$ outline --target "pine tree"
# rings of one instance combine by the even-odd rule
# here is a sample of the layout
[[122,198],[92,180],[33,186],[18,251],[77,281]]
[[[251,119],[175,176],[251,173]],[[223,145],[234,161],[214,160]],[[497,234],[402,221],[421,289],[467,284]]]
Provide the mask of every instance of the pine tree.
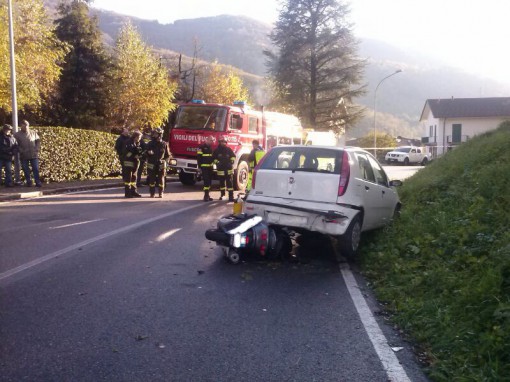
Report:
[[108,56],[105,51],[97,18],[89,15],[88,1],[73,0],[69,2],[62,2],[58,8],[60,18],[56,20],[56,32],[59,39],[69,44],[72,48],[66,56],[59,85],[58,106],[58,123],[65,126],[85,127],[97,127],[104,124],[106,87],[106,78],[109,68]]
[[110,85],[110,94],[109,101],[111,122],[119,126],[135,129],[140,129],[146,126],[160,126],[166,122],[169,114],[176,106],[173,101],[177,86],[170,79],[166,68],[161,65],[159,58],[154,55],[149,47],[143,42],[139,33],[131,23],[127,22],[121,29],[116,44],[113,62],[112,81]]
[[361,114],[360,108],[352,103],[353,99],[364,93],[364,86],[360,86],[364,62],[356,56],[357,42],[353,36],[347,18],[349,11],[348,7],[338,0],[286,0],[271,36],[272,40],[279,52],[265,52],[269,60],[270,71],[279,94],[283,96],[283,101],[300,116],[305,126],[319,130],[332,130],[341,134],[347,126],[359,118]]

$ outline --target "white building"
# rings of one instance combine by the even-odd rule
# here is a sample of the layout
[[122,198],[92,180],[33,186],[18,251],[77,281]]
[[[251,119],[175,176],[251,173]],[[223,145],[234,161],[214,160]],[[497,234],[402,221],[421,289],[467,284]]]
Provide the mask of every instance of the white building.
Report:
[[427,99],[420,118],[423,133],[422,142],[427,147],[433,158],[441,155],[446,151],[463,142],[465,142],[474,136],[497,128],[502,121],[510,120],[510,97],[489,98]]

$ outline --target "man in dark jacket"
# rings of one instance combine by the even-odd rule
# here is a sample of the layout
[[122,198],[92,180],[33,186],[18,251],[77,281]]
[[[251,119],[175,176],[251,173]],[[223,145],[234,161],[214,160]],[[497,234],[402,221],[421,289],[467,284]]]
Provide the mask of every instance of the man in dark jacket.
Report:
[[229,202],[234,202],[233,190],[233,165],[236,158],[235,154],[232,149],[227,146],[227,141],[223,136],[219,141],[219,145],[213,153],[213,161],[216,165],[217,169],[217,173],[220,183],[220,190],[221,192],[219,200],[223,200],[226,189],[228,192],[229,198]]
[[143,150],[140,145],[140,141],[142,136],[142,132],[135,131],[125,145],[122,156],[123,172],[123,177],[125,188],[125,198],[140,197],[142,196],[137,192],[136,184],[137,172],[140,160],[143,154]]
[[167,143],[162,140],[163,130],[160,128],[156,128],[153,133],[152,140],[146,145],[147,165],[148,176],[150,191],[150,196],[152,199],[155,195],[156,183],[158,187],[159,198],[163,198],[165,183],[166,165],[167,161],[170,156],[170,152]]
[[4,181],[6,187],[13,187],[12,178],[12,168],[13,156],[17,153],[18,147],[16,139],[12,135],[12,126],[5,124],[0,132],[0,179],[1,177],[2,168],[5,168],[5,183]]
[[203,187],[204,195],[203,200],[207,202],[213,200],[210,196],[210,191],[213,174],[213,151],[212,146],[213,140],[211,136],[207,136],[204,143],[199,147],[197,154],[197,159],[198,167],[201,173],[204,185]]

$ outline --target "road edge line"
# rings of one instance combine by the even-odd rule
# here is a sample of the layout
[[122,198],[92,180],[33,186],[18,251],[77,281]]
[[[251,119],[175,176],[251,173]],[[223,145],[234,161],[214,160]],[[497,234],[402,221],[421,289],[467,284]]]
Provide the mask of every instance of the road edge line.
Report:
[[394,353],[388,344],[387,340],[379,326],[360,290],[359,286],[348,264],[343,262],[339,267],[344,281],[347,287],[349,293],[368,336],[379,358],[388,377],[388,380],[392,382],[409,382],[411,381]]

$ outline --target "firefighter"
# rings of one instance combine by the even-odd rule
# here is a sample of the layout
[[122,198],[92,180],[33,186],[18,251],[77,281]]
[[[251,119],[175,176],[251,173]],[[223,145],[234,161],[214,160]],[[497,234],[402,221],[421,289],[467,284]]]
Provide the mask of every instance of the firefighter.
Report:
[[247,193],[251,190],[252,186],[252,182],[253,172],[255,167],[265,154],[265,152],[261,146],[258,140],[253,140],[252,142],[252,146],[253,148],[248,157],[249,167],[250,168],[249,173],[247,185],[246,189],[246,193]]
[[208,202],[213,200],[210,196],[210,190],[213,173],[213,151],[212,146],[213,140],[211,136],[207,136],[204,143],[199,147],[197,154],[197,160],[200,172],[201,172],[204,185],[203,187],[204,195],[203,201]]
[[223,200],[225,196],[225,191],[228,191],[229,198],[228,201],[233,202],[234,200],[233,191],[233,165],[235,161],[236,157],[234,152],[227,145],[227,141],[225,137],[221,137],[219,141],[219,145],[213,153],[213,163],[216,164],[217,172],[218,177],[220,182],[220,190],[221,192],[219,200]]
[[122,158],[123,168],[123,177],[125,188],[125,198],[141,197],[136,188],[137,172],[140,160],[143,154],[143,150],[139,143],[143,134],[139,131],[135,131],[125,145]]
[[149,185],[150,197],[155,198],[156,185],[157,185],[159,198],[163,197],[165,182],[166,167],[167,161],[170,156],[170,152],[167,143],[162,140],[163,132],[162,128],[156,128],[153,132],[151,141],[146,145],[147,153],[146,151],[147,159],[147,166]]
[[121,164],[121,175],[124,176],[123,154],[126,145],[130,138],[129,131],[127,128],[123,128],[121,133],[117,139],[115,143],[115,151],[117,152],[119,160]]

